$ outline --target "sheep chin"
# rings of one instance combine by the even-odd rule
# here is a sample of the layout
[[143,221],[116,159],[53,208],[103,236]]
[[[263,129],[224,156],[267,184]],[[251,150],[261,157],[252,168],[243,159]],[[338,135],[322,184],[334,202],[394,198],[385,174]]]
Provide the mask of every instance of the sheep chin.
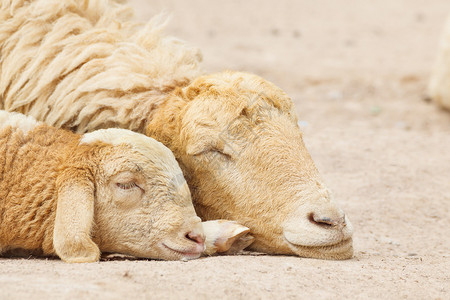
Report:
[[168,260],[183,260],[183,261],[196,259],[199,258],[204,250],[204,246],[202,245],[196,245],[193,247],[184,247],[177,245],[176,245],[172,242],[167,241],[161,243],[161,247],[160,247],[167,256],[165,259]]
[[351,259],[354,253],[353,246],[353,241],[351,237],[340,242],[339,243],[325,246],[305,246],[294,244],[285,239],[285,241],[288,245],[290,249],[294,252],[293,254],[303,257],[331,260],[342,260]]

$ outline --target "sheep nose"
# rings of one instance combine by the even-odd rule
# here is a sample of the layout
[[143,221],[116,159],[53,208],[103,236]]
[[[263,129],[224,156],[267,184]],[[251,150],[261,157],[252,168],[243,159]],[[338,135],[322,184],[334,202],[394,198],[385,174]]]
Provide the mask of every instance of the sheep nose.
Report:
[[187,239],[188,239],[200,245],[203,245],[204,241],[204,235],[201,233],[196,231],[196,230],[192,230],[194,231],[189,232],[185,235]]
[[345,214],[341,217],[334,217],[319,215],[314,213],[310,213],[309,216],[309,221],[312,223],[322,227],[342,227],[346,226],[345,218]]

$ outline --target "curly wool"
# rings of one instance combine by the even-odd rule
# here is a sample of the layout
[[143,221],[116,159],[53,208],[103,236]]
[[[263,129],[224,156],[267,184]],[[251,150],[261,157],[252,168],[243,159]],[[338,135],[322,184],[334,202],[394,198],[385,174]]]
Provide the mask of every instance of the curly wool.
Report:
[[0,5],[0,109],[25,113],[55,126],[82,132],[111,127],[121,127],[143,132],[146,120],[163,99],[163,95],[177,87],[186,85],[201,73],[198,64],[201,59],[199,50],[187,47],[183,42],[172,37],[161,36],[164,18],[160,16],[155,18],[146,24],[141,24],[131,20],[131,9],[127,6],[109,0],[37,0],[33,1],[15,0],[5,0]]

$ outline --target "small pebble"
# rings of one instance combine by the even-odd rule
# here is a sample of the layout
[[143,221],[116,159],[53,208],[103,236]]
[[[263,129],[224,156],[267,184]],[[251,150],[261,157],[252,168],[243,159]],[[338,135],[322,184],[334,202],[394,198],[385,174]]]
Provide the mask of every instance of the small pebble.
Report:
[[126,271],[123,275],[123,277],[127,278],[131,278],[131,276],[129,272],[130,271]]

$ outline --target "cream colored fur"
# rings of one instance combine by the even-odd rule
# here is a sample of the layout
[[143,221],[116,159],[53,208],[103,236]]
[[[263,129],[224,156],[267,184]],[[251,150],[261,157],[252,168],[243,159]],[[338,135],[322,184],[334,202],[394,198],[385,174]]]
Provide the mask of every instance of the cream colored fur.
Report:
[[166,167],[160,171],[166,172],[166,176],[171,176],[173,180],[177,180],[176,184],[183,187],[187,188],[187,184],[179,167],[178,164],[174,163],[176,160],[172,152],[161,143],[153,139],[132,131],[118,128],[112,128],[108,129],[103,129],[84,134],[80,141],[80,144],[91,144],[97,142],[101,142],[113,145],[119,145],[125,143],[133,149],[145,155],[145,158],[151,161],[157,161]]
[[0,129],[6,128],[6,127],[10,126],[14,129],[20,129],[25,136],[30,130],[43,123],[36,121],[36,119],[30,116],[26,116],[20,113],[8,112],[0,110]]
[[161,35],[157,20],[140,27],[128,17],[128,7],[104,0],[41,0],[29,1],[7,0],[2,2],[0,20],[0,77],[0,103],[5,109],[23,112],[56,126],[82,133],[102,128],[119,127],[133,130],[155,138],[172,150],[182,169],[191,190],[196,211],[204,220],[221,219],[234,220],[250,228],[255,240],[250,249],[271,253],[289,254],[328,259],[344,259],[352,256],[352,229],[348,219],[335,204],[303,142],[292,101],[281,89],[255,75],[237,72],[225,72],[201,76],[198,53],[177,40]]
[[428,96],[432,99],[439,105],[445,108],[450,110],[450,16],[449,16],[444,29],[439,46],[438,54],[431,76],[428,88]]

